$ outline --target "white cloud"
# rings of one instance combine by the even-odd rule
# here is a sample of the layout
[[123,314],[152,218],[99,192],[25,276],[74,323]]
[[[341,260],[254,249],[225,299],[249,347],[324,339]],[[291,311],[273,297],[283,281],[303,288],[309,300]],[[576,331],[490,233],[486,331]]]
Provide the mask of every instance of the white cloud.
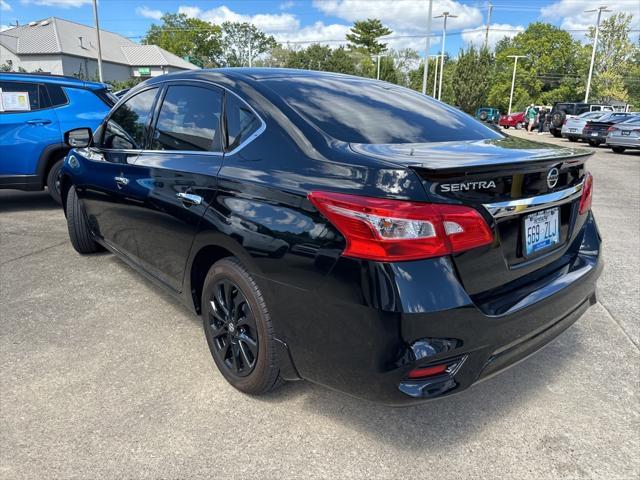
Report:
[[0,0],[0,11],[11,11],[12,9],[11,5],[4,0]]
[[[540,13],[542,18],[549,21],[559,21],[561,18],[560,27],[569,31],[575,38],[584,39],[587,31],[590,26],[594,26],[597,18],[597,12],[592,12],[586,13],[585,10],[591,10],[596,9],[603,4],[602,0],[584,0],[577,2],[573,0],[561,0],[541,8]],[[623,13],[632,14],[634,17],[632,21],[632,29],[636,29],[640,28],[640,2],[637,0],[616,0],[616,2],[608,2],[609,8],[612,12],[602,14],[602,20],[615,13]]]
[[143,17],[151,19],[160,20],[163,15],[162,11],[158,9],[152,9],[146,6],[140,6],[135,9],[136,14]]
[[327,44],[333,47],[347,44],[345,36],[351,27],[347,25],[337,24],[326,25],[322,22],[318,22],[290,32],[280,32],[276,37],[278,41],[284,44],[288,42],[294,43],[299,43],[302,49],[312,43],[316,43]]
[[13,28],[13,26],[9,25],[0,24],[0,32]]
[[[525,30],[525,27],[520,25],[515,26],[508,24],[491,24],[490,27],[488,41],[490,47],[493,47],[500,40],[505,37],[512,37]],[[481,25],[476,28],[466,29],[462,32],[462,38],[465,43],[469,44],[473,44],[477,46],[483,46],[485,38],[486,25]]]
[[279,9],[282,10],[287,10],[292,8],[295,4],[295,2],[291,0],[283,2],[279,5]]
[[93,0],[20,0],[24,4],[33,4],[43,6],[48,6],[65,8],[76,7],[80,7],[87,4],[91,4]]
[[[376,18],[393,30],[404,30],[418,32],[425,32],[427,19],[427,2],[411,0],[377,1],[362,0],[314,0],[313,6],[322,12],[351,22],[368,18]],[[433,13],[434,17],[448,11],[458,18],[449,18],[447,22],[448,28],[457,29],[467,28],[479,25],[483,20],[483,15],[481,9],[450,0],[439,0],[434,4]],[[432,23],[432,29],[437,30],[442,28],[442,19],[434,19]]]
[[290,13],[245,15],[237,13],[225,6],[218,7],[208,10],[203,11],[199,7],[189,6],[180,6],[178,12],[183,13],[191,17],[196,17],[218,25],[226,21],[235,22],[248,22],[253,24],[260,29],[271,34],[282,32],[292,32],[299,29],[300,23],[296,16]]

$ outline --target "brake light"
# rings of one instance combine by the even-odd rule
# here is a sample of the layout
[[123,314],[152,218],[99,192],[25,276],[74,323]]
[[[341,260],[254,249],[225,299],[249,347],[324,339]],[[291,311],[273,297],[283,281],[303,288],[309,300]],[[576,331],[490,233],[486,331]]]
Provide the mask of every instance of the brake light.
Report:
[[592,201],[593,181],[593,177],[588,171],[585,175],[582,194],[580,202],[579,213],[580,215],[587,213],[591,209]]
[[610,126],[607,130],[607,132],[612,132],[617,130],[617,128],[613,126]]
[[493,234],[484,219],[477,210],[466,206],[424,203],[359,196],[358,195],[313,191],[307,197],[325,217],[344,235],[347,245],[342,255],[351,257],[381,261],[403,261],[442,256],[463,251],[491,243],[493,239]]

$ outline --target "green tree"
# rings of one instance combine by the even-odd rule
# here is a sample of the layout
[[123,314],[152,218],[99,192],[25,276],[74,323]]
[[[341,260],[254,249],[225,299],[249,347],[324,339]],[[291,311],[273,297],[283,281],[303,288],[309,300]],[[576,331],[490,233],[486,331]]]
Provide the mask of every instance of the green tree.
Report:
[[222,65],[232,67],[238,67],[247,66],[251,63],[259,56],[271,51],[279,45],[273,36],[265,34],[254,25],[246,22],[224,22],[222,26],[221,54],[217,61]]
[[[633,67],[632,63],[636,60],[638,47],[633,44],[630,38],[632,14],[615,14],[601,22],[596,58],[594,68],[591,98],[604,102],[614,100],[625,101],[629,100],[628,84],[633,82],[625,81],[625,77]],[[595,34],[595,28],[591,27],[586,35],[590,42],[584,50],[584,54],[591,56],[593,41]]]
[[387,45],[378,41],[380,37],[391,34],[393,31],[383,25],[379,19],[368,19],[363,21],[356,21],[351,29],[351,33],[346,34],[346,39],[350,42],[348,46],[353,50],[360,50],[365,52],[370,55],[378,55],[386,50]]
[[356,74],[356,65],[354,57],[342,47],[333,50],[329,46],[317,44],[313,44],[305,49],[291,52],[287,62],[286,66],[290,68],[294,68],[342,73],[349,74]]
[[528,102],[550,104],[556,101],[578,100],[584,93],[584,81],[580,74],[584,67],[584,60],[581,54],[581,45],[567,32],[548,23],[531,23],[526,30],[511,38],[506,38],[498,42],[495,52],[496,72],[488,97],[490,104],[503,110],[507,110],[513,67],[513,59],[508,55],[527,55],[518,61],[518,65],[514,95],[513,111],[522,110]]
[[465,50],[461,50],[456,62],[454,74],[455,80],[452,85],[455,97],[456,104],[464,111],[468,113],[474,113],[478,107],[486,105],[488,95],[492,84],[493,70],[493,55],[486,49],[477,49],[472,45]]
[[162,25],[152,24],[142,41],[145,44],[156,45],[201,67],[209,67],[216,66],[216,59],[221,53],[221,31],[220,27],[196,18],[191,18],[184,14],[167,14],[161,18]]

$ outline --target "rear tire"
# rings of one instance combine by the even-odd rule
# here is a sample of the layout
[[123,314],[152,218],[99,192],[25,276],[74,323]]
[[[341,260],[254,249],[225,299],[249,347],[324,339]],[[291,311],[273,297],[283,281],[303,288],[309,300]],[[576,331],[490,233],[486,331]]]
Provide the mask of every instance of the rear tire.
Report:
[[508,130],[510,128],[509,125],[504,125],[503,128]]
[[574,137],[567,137],[570,142],[577,142],[578,140],[578,138]]
[[202,295],[202,317],[205,334],[212,356],[218,368],[227,381],[238,390],[248,394],[259,395],[267,393],[283,383],[280,373],[271,318],[263,296],[255,280],[244,266],[235,258],[229,257],[218,261],[211,268],[205,278]]
[[66,205],[67,223],[70,240],[75,250],[81,254],[89,254],[101,251],[105,249],[95,241],[92,236],[86,216],[75,190],[75,187],[71,186],[67,196]]
[[555,129],[551,130],[550,131],[555,138],[560,138],[561,136],[561,132]]
[[615,147],[611,147],[613,151],[613,152],[618,153],[623,153],[626,149],[625,147],[617,146],[613,146]]
[[56,161],[51,167],[47,176],[47,186],[49,194],[58,204],[62,204],[60,188],[60,171],[64,162],[64,156],[62,158]]
[[525,125],[521,122],[517,123],[515,127],[517,130],[521,130],[524,126]]
[[601,143],[595,140],[588,140],[588,144],[593,147],[598,147],[600,144]]

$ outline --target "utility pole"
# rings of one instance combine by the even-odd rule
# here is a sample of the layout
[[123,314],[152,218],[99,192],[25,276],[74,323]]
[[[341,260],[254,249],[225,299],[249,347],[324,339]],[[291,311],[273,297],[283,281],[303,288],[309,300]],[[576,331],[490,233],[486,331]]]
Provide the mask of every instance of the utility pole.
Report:
[[428,12],[426,41],[424,61],[423,77],[422,90],[422,94],[426,95],[427,83],[429,64],[429,60],[430,40],[431,34],[432,14],[433,0],[429,0]]
[[377,54],[377,80],[381,79],[380,78],[380,63],[381,55],[379,54]]
[[433,18],[444,18],[442,38],[441,52],[440,73],[438,93],[438,100],[441,100],[442,86],[444,67],[445,45],[446,34],[447,20],[449,18],[457,18],[457,16],[449,13],[450,12],[443,12],[442,14]]
[[519,58],[523,58],[527,56],[525,55],[509,55],[508,58],[514,58],[514,64],[512,78],[512,82],[511,87],[509,104],[508,111],[508,115],[512,114],[511,113],[512,104],[514,89],[516,73],[517,63]]
[[98,13],[97,0],[93,0],[93,6],[95,25],[97,35],[98,55],[97,61],[98,63],[98,70],[99,82],[103,82],[102,60],[101,45],[100,35],[99,20]]
[[248,53],[249,59],[248,57],[248,62],[250,69],[252,66],[252,40],[251,36],[249,36],[248,45]]
[[607,6],[601,6],[596,9],[586,10],[585,13],[589,13],[598,12],[597,17],[594,40],[592,51],[591,59],[587,82],[584,102],[587,103],[589,98],[592,76],[594,65],[598,39],[599,33],[600,24],[601,16],[603,12],[610,12]]
[[493,7],[493,6],[490,0],[488,4],[488,9],[487,22],[485,35],[484,48],[488,49],[489,32],[490,28],[491,18]]

